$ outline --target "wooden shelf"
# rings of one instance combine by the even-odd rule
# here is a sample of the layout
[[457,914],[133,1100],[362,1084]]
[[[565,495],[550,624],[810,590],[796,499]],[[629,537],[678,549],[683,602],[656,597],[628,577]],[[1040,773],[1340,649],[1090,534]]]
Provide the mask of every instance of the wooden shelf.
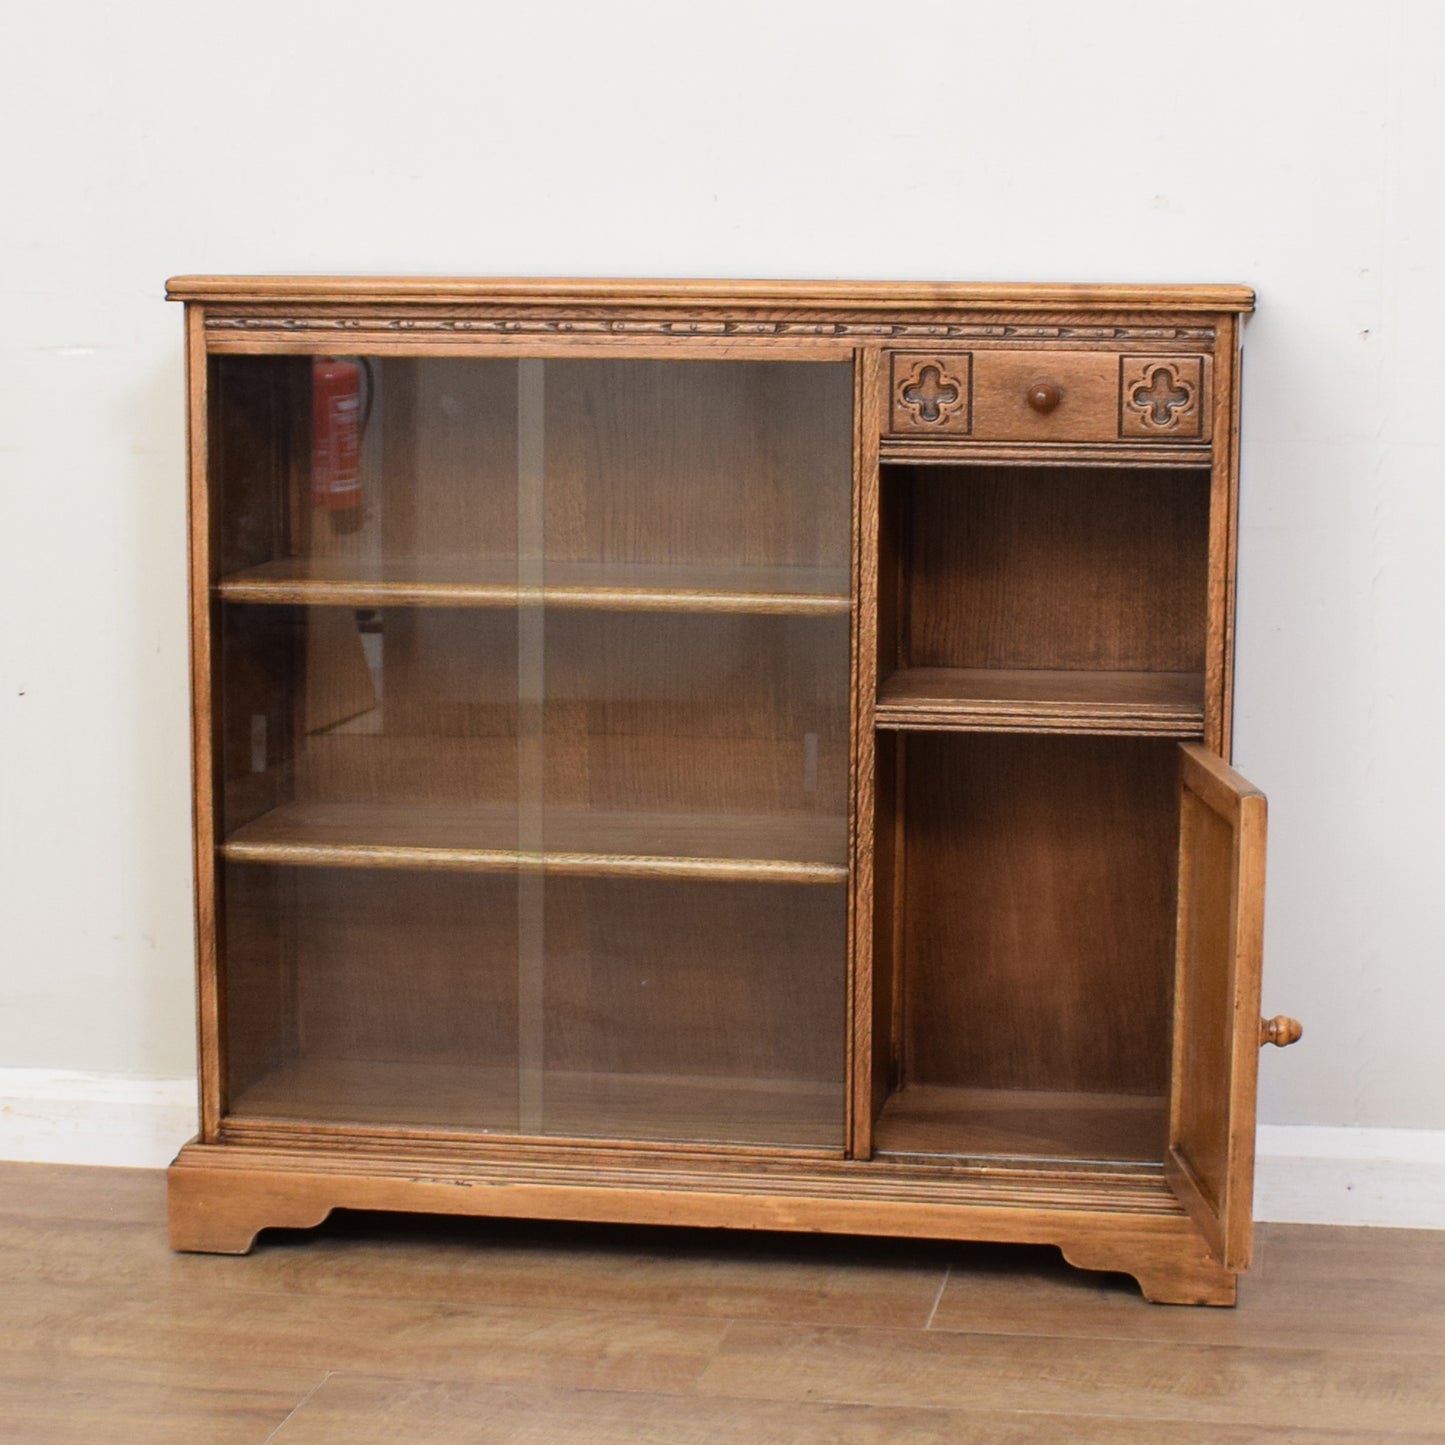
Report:
[[835,884],[847,881],[846,826],[841,818],[546,809],[543,816],[544,849],[524,850],[518,847],[518,812],[510,807],[474,808],[434,805],[289,802],[234,831],[219,847],[227,861],[280,865],[488,872],[552,873],[602,877],[698,878],[718,881]]
[[468,608],[505,608],[526,604],[568,609],[803,615],[845,614],[851,609],[847,568],[777,567],[703,567],[591,562],[547,562],[540,583],[522,583],[516,560],[386,560],[331,557],[291,557],[225,575],[217,585],[218,594],[228,602],[281,605],[335,605],[362,608],[393,606]]
[[1090,467],[1115,469],[1126,466],[1196,470],[1210,466],[1212,451],[1210,443],[1179,443],[1153,444],[1137,441],[1116,441],[1091,443],[1053,443],[1034,441],[1003,443],[980,442],[965,438],[916,440],[885,438],[879,448],[882,463],[899,462],[957,467],[1000,463],[1036,467]]
[[1199,737],[1203,730],[1204,678],[1198,673],[952,668],[907,668],[891,674],[879,689],[875,721],[880,728],[911,730],[1047,732],[1142,735],[1181,738]]
[[844,1088],[841,1080],[832,1084],[792,1080],[601,1073],[550,1070],[542,1078],[542,1118],[547,1134],[576,1137],[639,1138],[722,1144],[731,1143],[840,1148],[843,1140]]
[[306,1059],[284,1065],[242,1093],[231,1105],[230,1116],[249,1122],[262,1119],[300,1123],[390,1126],[586,1138],[669,1140],[692,1143],[838,1148],[842,1143],[844,1095],[843,1084],[790,1080],[546,1070],[539,1080],[540,1116],[534,1121],[520,1118],[519,1069],[495,1065],[386,1060]]
[[420,1060],[352,1060],[321,1058],[295,1060],[274,1069],[231,1101],[228,1115],[249,1120],[259,1118],[302,1122],[414,1126],[516,1133],[520,1095],[518,1069],[492,1065],[428,1062]]
[[890,1096],[873,1128],[876,1154],[972,1158],[982,1156],[1024,1160],[1155,1163],[1163,1161],[1167,1129],[1167,1100],[1152,1096],[968,1088],[933,1085],[910,1085]]

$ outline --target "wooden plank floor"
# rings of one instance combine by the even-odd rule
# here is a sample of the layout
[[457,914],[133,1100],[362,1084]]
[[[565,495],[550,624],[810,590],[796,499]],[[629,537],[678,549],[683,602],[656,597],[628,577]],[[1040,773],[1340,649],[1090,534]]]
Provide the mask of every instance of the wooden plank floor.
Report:
[[1164,1442],[1445,1440],[1445,1233],[1261,1226],[1257,1261],[1232,1312],[1148,1306],[1129,1280],[1072,1271],[1053,1250],[347,1215],[310,1234],[272,1234],[246,1259],[172,1255],[165,1246],[162,1173],[0,1163],[0,1439],[9,1442],[183,1442],[188,1445],[426,1442],[430,1445],[795,1442]]

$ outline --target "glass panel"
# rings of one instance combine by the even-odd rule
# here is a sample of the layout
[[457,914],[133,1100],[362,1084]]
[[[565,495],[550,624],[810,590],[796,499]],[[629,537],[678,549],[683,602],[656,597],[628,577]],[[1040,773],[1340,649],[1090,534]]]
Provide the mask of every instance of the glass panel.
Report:
[[228,1098],[231,1116],[514,1131],[517,1122],[516,889],[511,875],[227,863],[224,872]]
[[222,663],[224,918],[231,1113],[341,1121],[516,1128],[516,851],[515,624],[509,612],[420,608],[267,607],[228,604],[223,608]]
[[217,838],[223,855],[223,969],[227,1006],[226,1077],[231,1115],[515,1130],[517,1119],[517,805],[516,366],[510,363],[340,358],[248,357],[213,361],[212,481],[220,524]]
[[[230,850],[286,845],[294,849],[347,848],[500,850],[506,861],[516,848],[516,624],[512,610],[387,607],[380,609],[226,604],[221,626],[222,837]],[[452,860],[473,867],[486,860]]]
[[577,570],[621,584],[655,569],[698,572],[725,588],[847,594],[850,527],[852,370],[848,365],[751,362],[560,361],[532,364],[522,384],[534,410],[545,414],[545,552],[551,601]]
[[837,364],[572,361],[524,364],[519,390],[522,566],[540,569],[544,601],[531,649],[524,635],[519,663],[526,714],[541,734],[535,773],[521,781],[521,832],[535,826],[545,858],[545,876],[523,883],[520,910],[539,919],[537,957],[522,964],[522,1127],[552,1134],[841,1147],[843,1140],[847,846],[851,368]]
[[839,1147],[843,1140],[852,379],[846,364],[249,357],[213,360],[212,468],[219,528],[218,842],[223,856],[228,1105],[233,1115],[585,1135]]
[[546,885],[545,1065],[542,1098],[546,1132],[565,1135],[813,1146],[841,1145],[843,1134],[845,887],[695,880],[578,877],[549,872]]
[[513,362],[435,358],[358,358],[224,357],[212,361],[213,414],[212,467],[219,508],[220,571],[225,595],[247,591],[249,600],[307,581],[379,592],[413,583],[515,587],[517,368]]

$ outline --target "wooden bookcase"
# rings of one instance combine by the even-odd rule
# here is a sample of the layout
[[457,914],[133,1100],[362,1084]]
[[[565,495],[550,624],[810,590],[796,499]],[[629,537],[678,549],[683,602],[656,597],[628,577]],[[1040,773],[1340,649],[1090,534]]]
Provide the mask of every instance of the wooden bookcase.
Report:
[[1253,302],[1247,289],[188,277],[169,283],[187,314],[201,1129],[170,1170],[171,1238],[176,1248],[243,1253],[264,1226],[310,1226],[340,1207],[1052,1242],[1081,1267],[1127,1271],[1158,1301],[1229,1303],[1249,1258],[1257,1047],[1299,1036],[1292,1020],[1258,1023],[1265,803],[1229,766],[1240,321]]

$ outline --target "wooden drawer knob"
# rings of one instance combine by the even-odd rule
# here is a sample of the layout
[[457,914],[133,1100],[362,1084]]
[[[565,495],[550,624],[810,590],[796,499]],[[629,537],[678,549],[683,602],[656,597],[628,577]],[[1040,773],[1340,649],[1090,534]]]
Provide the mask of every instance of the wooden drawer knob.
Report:
[[1260,1019],[1260,1045],[1271,1043],[1279,1047],[1285,1047],[1298,1041],[1302,1035],[1302,1025],[1296,1020],[1286,1016],[1276,1016],[1268,1020]]
[[1041,414],[1048,414],[1058,406],[1062,398],[1062,391],[1055,383],[1040,381],[1030,386],[1026,394],[1027,403],[1032,409]]

